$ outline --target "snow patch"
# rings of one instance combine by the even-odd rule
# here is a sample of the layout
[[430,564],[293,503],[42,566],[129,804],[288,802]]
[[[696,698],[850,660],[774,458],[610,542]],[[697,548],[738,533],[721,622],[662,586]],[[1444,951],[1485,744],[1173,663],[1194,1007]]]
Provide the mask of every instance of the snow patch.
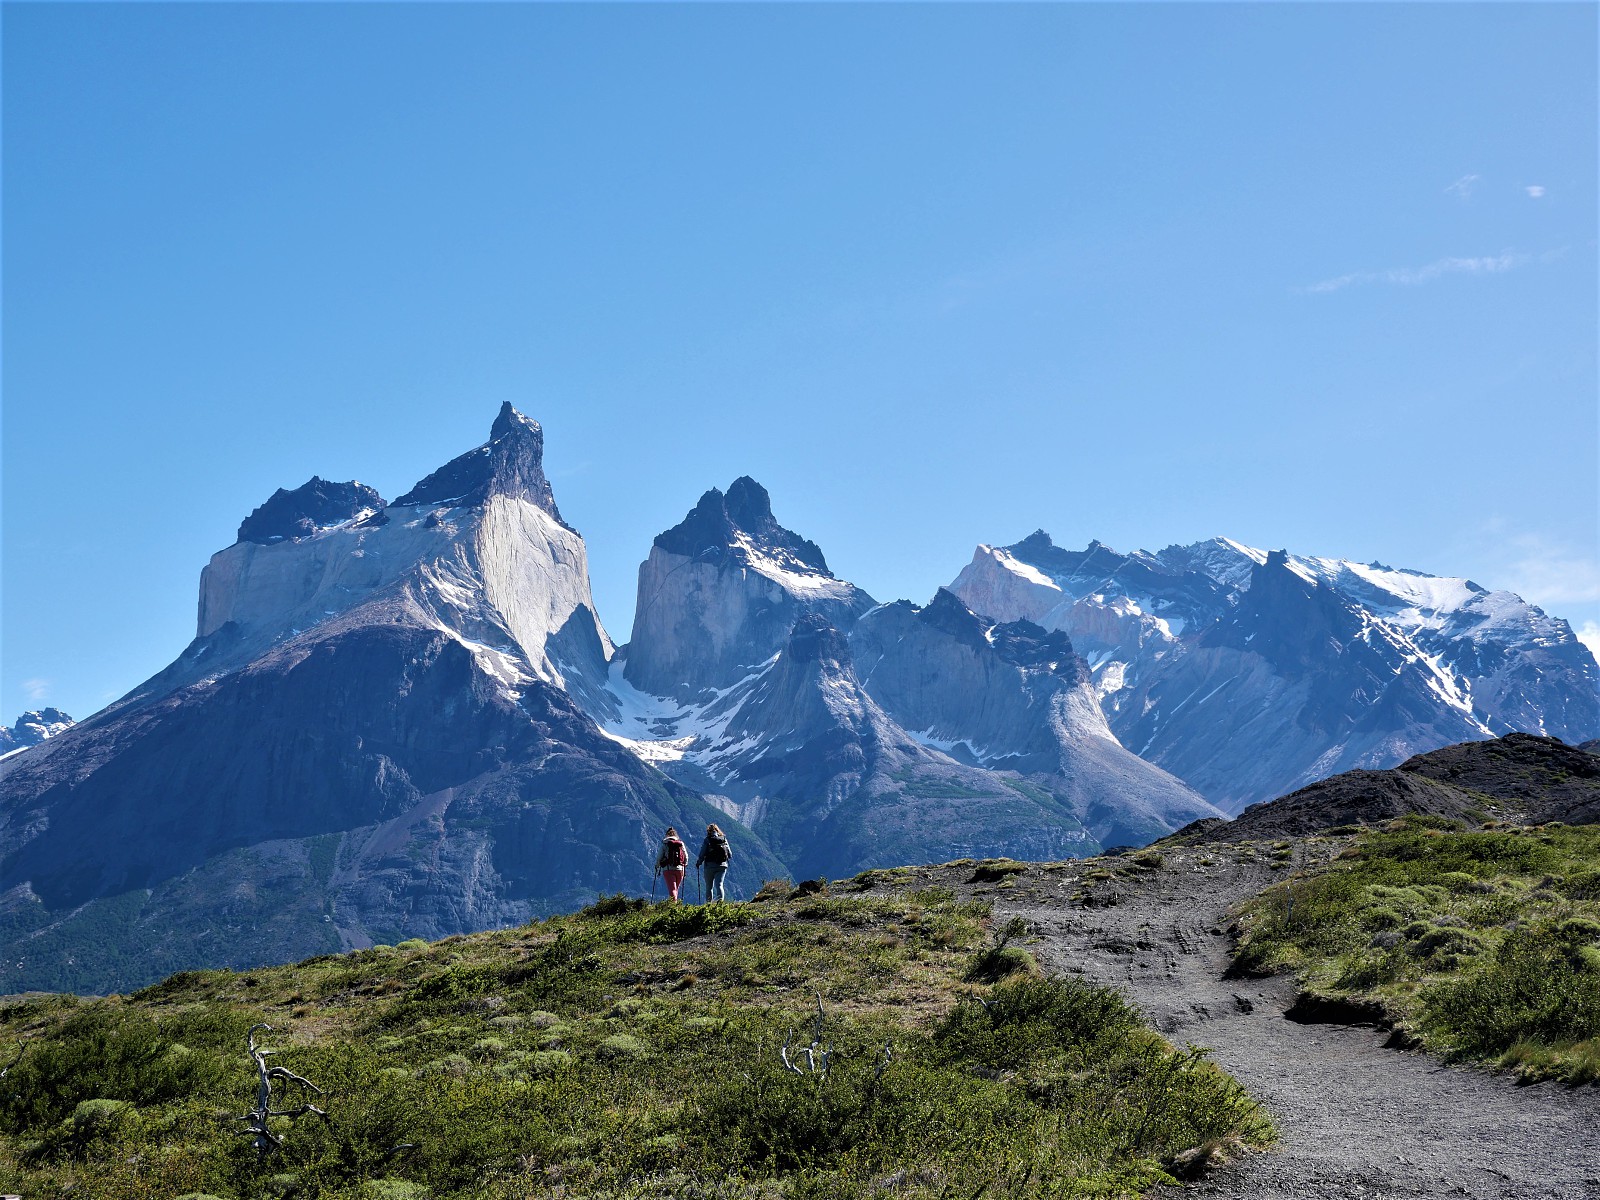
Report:
[[777,556],[753,542],[745,533],[739,532],[733,540],[733,545],[741,551],[746,564],[750,569],[780,585],[793,594],[809,597],[849,599],[856,590],[853,585],[810,567],[791,555]]
[[1056,581],[1037,568],[1015,557],[1004,549],[980,546],[979,552],[987,551],[999,565],[1030,584],[1059,592],[1063,590]]
[[656,766],[660,766],[683,759],[696,739],[692,736],[674,739],[653,740],[637,740],[624,737],[601,726],[600,733],[609,739],[624,746],[643,762]]
[[612,659],[605,688],[615,701],[617,716],[597,723],[601,733],[626,747],[642,760],[656,766],[685,759],[716,775],[718,764],[758,747],[759,739],[746,737],[733,742],[726,731],[743,700],[777,660],[777,655],[734,684],[692,705],[649,694],[633,686],[624,676],[622,660]]

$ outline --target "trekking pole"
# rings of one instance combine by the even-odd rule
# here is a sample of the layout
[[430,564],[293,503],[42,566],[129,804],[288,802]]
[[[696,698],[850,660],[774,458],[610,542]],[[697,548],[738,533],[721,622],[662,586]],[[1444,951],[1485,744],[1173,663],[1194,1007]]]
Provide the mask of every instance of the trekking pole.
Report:
[[651,897],[653,903],[655,899],[657,884],[658,883],[660,871],[658,866],[653,870],[652,879],[652,893]]

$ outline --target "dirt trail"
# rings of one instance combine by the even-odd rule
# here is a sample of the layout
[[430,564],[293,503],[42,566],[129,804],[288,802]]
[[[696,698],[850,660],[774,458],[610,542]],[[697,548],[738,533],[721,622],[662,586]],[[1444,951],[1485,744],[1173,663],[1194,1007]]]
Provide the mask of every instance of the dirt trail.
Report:
[[1230,943],[1223,930],[1229,907],[1282,875],[1230,846],[1166,851],[1164,867],[1095,883],[1089,905],[1071,899],[1091,864],[1025,872],[1014,885],[990,892],[998,916],[1022,915],[1041,939],[1032,948],[1047,968],[1122,988],[1173,1042],[1201,1045],[1268,1107],[1281,1135],[1273,1152],[1254,1155],[1189,1187],[1186,1192],[1262,1200],[1411,1200],[1424,1197],[1504,1198],[1508,1200],[1600,1200],[1600,1087],[1569,1089],[1553,1084],[1517,1086],[1509,1077],[1445,1065],[1431,1056],[1384,1047],[1385,1034],[1371,1027],[1296,1023],[1283,1016],[1295,993],[1290,980],[1224,980]]

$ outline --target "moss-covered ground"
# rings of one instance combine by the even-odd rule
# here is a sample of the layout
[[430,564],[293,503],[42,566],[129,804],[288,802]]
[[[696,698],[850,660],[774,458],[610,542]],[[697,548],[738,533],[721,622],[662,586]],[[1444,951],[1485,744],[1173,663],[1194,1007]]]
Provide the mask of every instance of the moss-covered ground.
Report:
[[[182,1196],[416,1200],[584,1197],[990,1197],[1134,1195],[1217,1146],[1262,1145],[1270,1125],[1236,1083],[1197,1054],[1164,1044],[1117,993],[1072,980],[1045,979],[1017,944],[1019,928],[994,930],[987,905],[884,871],[818,896],[771,888],[755,903],[686,907],[613,899],[574,915],[504,931],[332,955],[277,969],[184,973],[131,996],[89,1001],[47,995],[0,1007],[0,1144],[0,1189],[30,1197],[170,1200]],[[239,1120],[253,1105],[257,1072],[244,1047],[255,1024],[275,1062],[321,1090],[281,1085],[274,1107],[314,1103],[327,1112],[270,1121],[283,1146],[261,1156]]]
[[1489,821],[1481,828],[1442,818],[1408,817],[1380,830],[1361,833],[1330,863],[1272,886],[1243,909],[1237,964],[1246,971],[1295,971],[1313,995],[1373,1002],[1405,1033],[1445,1056],[1498,1063],[1530,1078],[1555,1077],[1578,1083],[1600,1079],[1600,826],[1516,827]]

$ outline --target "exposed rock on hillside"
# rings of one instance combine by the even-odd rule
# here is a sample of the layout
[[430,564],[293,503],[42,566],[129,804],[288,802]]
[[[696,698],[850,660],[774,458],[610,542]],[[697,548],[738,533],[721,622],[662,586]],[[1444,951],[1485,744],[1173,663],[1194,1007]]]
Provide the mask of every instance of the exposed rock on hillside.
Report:
[[1295,837],[1345,825],[1376,825],[1415,812],[1452,818],[1483,817],[1490,806],[1535,823],[1554,821],[1578,824],[1600,822],[1600,759],[1557,740],[1512,733],[1500,739],[1459,744],[1411,758],[1397,768],[1379,771],[1355,770],[1324,780],[1279,799],[1251,806],[1234,821],[1201,821],[1178,832],[1178,839],[1190,842],[1230,842]]

